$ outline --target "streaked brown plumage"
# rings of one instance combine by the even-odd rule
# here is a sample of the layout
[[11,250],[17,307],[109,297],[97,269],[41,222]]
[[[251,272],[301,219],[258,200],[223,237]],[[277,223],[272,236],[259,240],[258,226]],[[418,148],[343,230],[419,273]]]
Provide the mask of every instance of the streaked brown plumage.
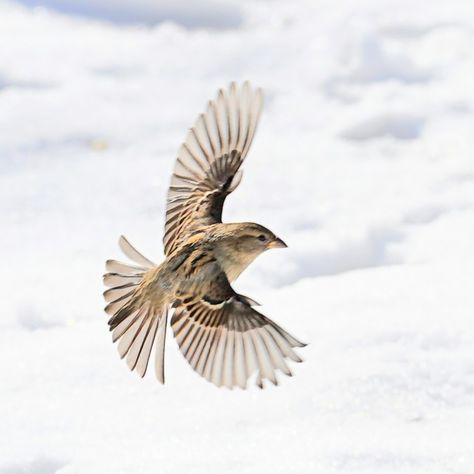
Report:
[[236,293],[230,285],[251,262],[265,250],[287,246],[269,230],[256,223],[223,224],[221,219],[224,200],[238,185],[242,176],[241,166],[254,137],[263,101],[260,88],[253,92],[248,82],[239,87],[233,82],[227,92],[220,90],[216,100],[209,102],[206,113],[200,115],[179,151],[168,194],[164,243],[166,260],[158,266],[141,254],[122,236],[119,242],[122,251],[133,261],[133,265],[110,260],[106,262],[107,273],[103,282],[110,288],[103,293],[108,304],[104,310],[110,315],[109,326],[121,357],[126,357],[129,368],[144,376],[153,346],[155,346],[155,366],[157,379],[164,384],[164,351],[168,308],[174,309],[171,325],[181,351],[192,367],[201,375],[218,386],[246,388],[247,380],[256,372],[256,384],[262,388],[264,379],[277,383],[275,369],[291,376],[286,359],[302,362],[293,349],[304,345],[273,322],[252,308],[258,304],[250,298]]

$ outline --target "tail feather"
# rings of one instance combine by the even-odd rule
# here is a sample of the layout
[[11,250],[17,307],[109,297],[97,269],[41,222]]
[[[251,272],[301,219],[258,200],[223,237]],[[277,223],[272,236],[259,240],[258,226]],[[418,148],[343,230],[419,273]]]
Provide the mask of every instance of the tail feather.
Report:
[[117,346],[120,357],[125,359],[130,370],[136,371],[142,378],[146,373],[153,346],[156,346],[156,376],[160,382],[164,384],[164,354],[167,313],[167,305],[154,305],[142,296],[143,282],[145,275],[151,270],[156,269],[156,265],[139,252],[122,236],[119,241],[120,248],[135,264],[124,263],[114,260],[107,260],[106,269],[109,273],[104,274],[104,284],[109,287],[104,293],[104,299],[108,303],[104,310],[111,316],[108,322],[113,342],[118,342]]
[[106,302],[113,302],[122,297],[130,295],[135,289],[137,285],[133,283],[129,283],[124,285],[123,285],[108,289],[108,290],[104,291],[103,295]]
[[140,353],[136,356],[135,367],[136,370],[141,377],[145,375],[148,365],[151,353],[153,346],[155,340],[160,318],[155,314],[152,319],[145,338],[143,344],[142,344]]
[[136,275],[144,274],[147,270],[147,268],[139,266],[132,265],[118,261],[114,260],[106,260],[106,270],[110,272],[122,274],[138,274]]
[[110,273],[106,273],[103,278],[104,285],[110,287],[116,287],[131,283],[137,285],[141,282],[143,278],[143,273],[142,275],[134,274],[126,274]]
[[109,303],[104,309],[107,314],[113,316],[126,305],[130,302],[134,293],[133,290],[125,295]]
[[111,324],[109,320],[110,329],[112,332],[112,340],[114,343],[119,339],[130,329],[131,325],[135,322],[138,317],[138,310],[130,314],[123,320],[115,324]]
[[166,336],[166,332],[168,312],[167,307],[164,313],[158,324],[158,328],[156,340],[157,345],[155,355],[155,373],[158,380],[163,384],[165,383],[164,372],[164,352]]
[[123,358],[126,356],[144,325],[148,318],[148,311],[146,307],[143,307],[137,314],[133,316],[130,327],[125,331],[123,335],[120,339],[118,345],[118,349],[120,357]]
[[148,269],[151,269],[157,265],[151,261],[144,256],[130,244],[130,242],[122,235],[119,240],[119,244],[120,248],[126,256],[136,263]]

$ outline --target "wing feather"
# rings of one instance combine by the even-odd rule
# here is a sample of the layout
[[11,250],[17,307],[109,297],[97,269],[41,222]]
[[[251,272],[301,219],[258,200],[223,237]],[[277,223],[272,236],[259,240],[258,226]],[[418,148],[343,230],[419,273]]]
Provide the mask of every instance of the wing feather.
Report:
[[253,309],[251,305],[254,301],[249,298],[236,294],[230,285],[224,273],[219,271],[218,266],[213,269],[217,270],[212,280],[207,282],[206,289],[199,298],[192,297],[189,304],[182,303],[191,295],[182,295],[182,300],[176,302],[176,308],[171,323],[176,340],[183,355],[196,372],[218,386],[246,388],[248,379],[256,372],[256,384],[262,388],[266,379],[276,385],[278,382],[276,372],[280,371],[286,375],[292,376],[286,361],[290,359],[296,362],[302,362],[292,348],[305,346],[272,321]]
[[[199,115],[194,125],[190,130],[179,150],[168,193],[165,230],[163,239],[166,256],[170,254],[179,247],[188,234],[201,226],[221,222],[224,199],[238,186],[242,177],[240,168],[247,154],[255,133],[263,102],[263,94],[260,89],[252,90],[249,83],[245,82],[242,86],[232,83],[227,91],[219,90],[216,100],[209,102],[205,113]],[[149,261],[125,244],[129,257],[146,268]]]

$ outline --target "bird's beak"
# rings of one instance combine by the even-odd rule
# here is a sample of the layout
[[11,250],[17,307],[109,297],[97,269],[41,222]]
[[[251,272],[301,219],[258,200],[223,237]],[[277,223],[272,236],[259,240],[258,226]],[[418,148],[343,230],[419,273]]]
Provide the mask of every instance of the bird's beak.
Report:
[[268,247],[271,248],[287,248],[287,245],[279,238],[275,237],[269,244]]

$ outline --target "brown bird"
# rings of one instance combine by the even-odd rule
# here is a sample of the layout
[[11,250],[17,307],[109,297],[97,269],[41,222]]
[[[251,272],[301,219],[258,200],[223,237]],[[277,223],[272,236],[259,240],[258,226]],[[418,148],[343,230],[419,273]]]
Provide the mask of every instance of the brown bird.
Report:
[[239,185],[242,175],[241,167],[254,137],[263,102],[262,89],[253,90],[247,81],[241,87],[232,82],[228,91],[220,90],[215,101],[210,101],[205,113],[199,116],[180,149],[168,193],[164,239],[165,261],[157,265],[142,255],[122,236],[118,242],[122,250],[135,264],[107,260],[104,284],[110,288],[103,293],[108,304],[104,310],[111,316],[108,322],[121,357],[126,359],[129,368],[144,377],[152,349],[155,344],[156,376],[164,384],[164,351],[168,309],[174,308],[171,326],[181,351],[195,371],[218,386],[246,388],[248,379],[256,372],[256,384],[262,389],[264,378],[277,385],[276,368],[291,377],[286,360],[302,361],[292,348],[306,346],[252,307],[258,304],[250,298],[236,293],[230,285],[257,256],[270,248],[285,248],[286,244],[265,227],[254,223],[221,223],[224,199]]

